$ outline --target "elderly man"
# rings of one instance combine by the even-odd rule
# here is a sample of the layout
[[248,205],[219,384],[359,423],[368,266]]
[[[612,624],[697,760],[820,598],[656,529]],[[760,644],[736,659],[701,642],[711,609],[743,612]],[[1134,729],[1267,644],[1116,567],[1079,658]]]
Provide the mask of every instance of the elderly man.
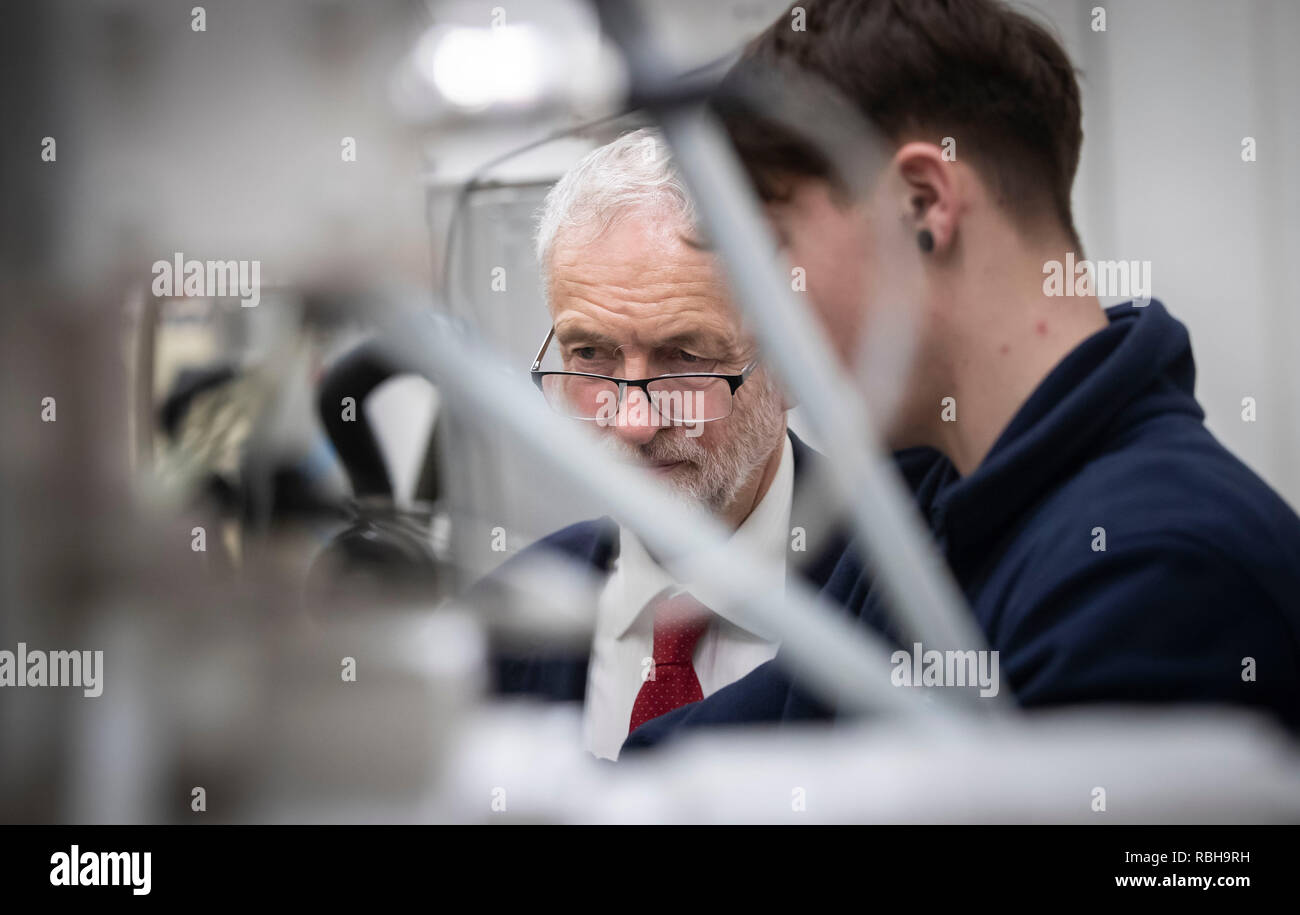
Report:
[[[786,430],[786,405],[732,304],[713,257],[694,239],[692,204],[673,170],[667,149],[656,134],[642,129],[592,152],[558,182],[546,199],[536,243],[553,324],[532,373],[551,407],[566,416],[592,422],[618,456],[656,473],[677,497],[704,506],[768,561],[773,588],[782,588],[789,561],[792,527],[816,525],[825,519],[792,517],[816,455]],[[645,721],[716,692],[774,657],[779,646],[768,635],[742,626],[706,591],[676,583],[632,533],[606,519],[584,522],[552,534],[508,561],[493,578],[504,576],[541,550],[557,551],[605,575],[590,657],[555,659],[536,653],[496,659],[497,689],[584,702],[586,747],[601,758],[616,759],[627,736]],[[862,572],[841,538],[804,570],[811,584],[840,604]]]

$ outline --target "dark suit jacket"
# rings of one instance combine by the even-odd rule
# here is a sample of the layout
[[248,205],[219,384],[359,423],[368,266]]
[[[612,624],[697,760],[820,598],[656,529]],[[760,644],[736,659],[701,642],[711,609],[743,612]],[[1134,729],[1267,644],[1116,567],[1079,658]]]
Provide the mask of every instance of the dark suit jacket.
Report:
[[[794,493],[791,512],[791,529],[804,528],[803,550],[795,549],[802,541],[791,536],[786,573],[800,575],[834,605],[846,605],[866,583],[859,555],[849,548],[849,539],[835,517],[816,469],[820,456],[790,432],[794,469]],[[498,694],[526,694],[558,701],[582,701],[585,695],[590,652],[562,653],[536,642],[530,645],[494,646],[491,655],[493,687]],[[618,554],[618,525],[609,517],[573,524],[538,541],[509,560],[468,592],[471,600],[490,599],[516,566],[541,551],[550,550],[607,575]],[[914,486],[939,457],[932,451],[918,449],[900,454],[899,465]]]

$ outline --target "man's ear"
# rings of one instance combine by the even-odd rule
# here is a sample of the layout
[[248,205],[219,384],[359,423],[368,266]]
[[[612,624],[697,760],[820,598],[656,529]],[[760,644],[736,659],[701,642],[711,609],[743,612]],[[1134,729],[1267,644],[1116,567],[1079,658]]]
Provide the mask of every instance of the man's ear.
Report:
[[933,250],[943,252],[952,244],[956,231],[958,214],[961,208],[959,176],[953,162],[945,161],[941,148],[933,143],[916,141],[903,144],[894,155],[894,163],[906,189],[906,199],[902,201],[903,217],[915,234],[927,229],[933,239]]

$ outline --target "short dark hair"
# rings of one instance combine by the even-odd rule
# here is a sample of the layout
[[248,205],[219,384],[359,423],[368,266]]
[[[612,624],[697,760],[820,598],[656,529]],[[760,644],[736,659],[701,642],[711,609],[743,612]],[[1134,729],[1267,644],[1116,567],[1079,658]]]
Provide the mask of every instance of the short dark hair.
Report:
[[[1045,215],[1056,219],[1077,248],[1070,198],[1082,141],[1080,93],[1074,68],[1059,41],[1042,26],[996,0],[802,0],[754,39],[724,81],[724,90],[747,78],[794,71],[829,85],[891,141],[956,139],[958,156],[970,162],[989,185],[997,201],[1024,228],[1041,226]],[[724,103],[718,109],[760,193],[771,200],[790,178],[813,177],[835,181],[834,170],[823,151],[789,131],[755,119]],[[804,30],[793,27],[802,8]]]

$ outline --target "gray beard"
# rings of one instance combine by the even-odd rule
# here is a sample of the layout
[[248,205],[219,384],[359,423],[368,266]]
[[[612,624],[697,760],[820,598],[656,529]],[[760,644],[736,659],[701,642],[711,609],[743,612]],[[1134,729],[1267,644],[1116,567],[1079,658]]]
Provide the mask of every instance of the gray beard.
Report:
[[757,397],[743,408],[738,407],[726,420],[730,434],[712,450],[705,449],[698,437],[692,439],[680,428],[661,431],[643,445],[630,445],[612,435],[606,437],[609,448],[617,458],[637,464],[650,464],[669,461],[687,462],[662,480],[673,494],[683,502],[720,514],[732,504],[741,490],[768,461],[784,427],[784,411],[780,396],[764,375],[754,379]]

